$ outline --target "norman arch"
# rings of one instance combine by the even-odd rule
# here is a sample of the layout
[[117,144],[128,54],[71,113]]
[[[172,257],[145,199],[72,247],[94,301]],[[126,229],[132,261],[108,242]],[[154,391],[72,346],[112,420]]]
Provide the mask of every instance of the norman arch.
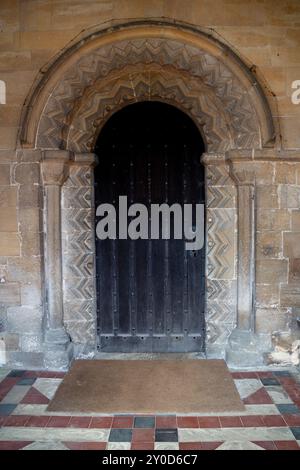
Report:
[[92,186],[92,167],[95,163],[93,149],[100,130],[111,115],[128,104],[143,101],[163,101],[179,108],[190,116],[202,134],[206,147],[203,163],[206,167],[207,215],[207,252],[206,271],[207,297],[206,315],[208,356],[223,357],[242,337],[245,344],[250,344],[255,336],[254,326],[253,291],[255,273],[254,224],[255,173],[250,163],[253,150],[260,150],[275,145],[275,132],[267,98],[255,75],[228,47],[207,34],[187,25],[170,23],[166,21],[136,21],[105,28],[86,36],[61,54],[38,80],[25,104],[21,125],[20,141],[23,147],[39,149],[42,153],[41,170],[44,184],[45,240],[45,281],[47,296],[45,311],[45,346],[48,367],[65,366],[72,354],[86,354],[95,351],[96,336],[93,205]]

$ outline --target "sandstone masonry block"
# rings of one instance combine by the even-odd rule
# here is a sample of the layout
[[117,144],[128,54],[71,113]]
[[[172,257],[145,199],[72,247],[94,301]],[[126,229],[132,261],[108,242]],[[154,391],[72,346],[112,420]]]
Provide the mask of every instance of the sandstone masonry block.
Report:
[[20,303],[20,287],[19,283],[7,282],[8,283],[0,284],[0,305],[19,305]]
[[291,318],[291,314],[287,311],[283,309],[270,308],[266,309],[260,308],[256,310],[256,333],[273,333],[277,331],[285,332],[289,330],[290,326]]
[[20,241],[19,237],[17,233],[5,232],[0,232],[0,256],[19,256],[20,254]]
[[21,306],[19,307],[9,307],[7,310],[7,328],[9,332],[23,334],[36,334],[34,333],[40,334],[42,326],[42,308],[37,308],[25,307]]
[[282,233],[278,231],[265,231],[257,233],[257,238],[256,243],[257,241],[256,252],[257,258],[279,258],[282,250]]
[[10,164],[5,164],[1,163],[0,166],[0,185],[10,185]]
[[259,284],[272,284],[285,283],[287,282],[288,266],[288,261],[284,259],[265,259],[263,260],[257,260],[256,267],[256,282]]
[[27,184],[31,185],[34,183],[39,183],[40,177],[39,164],[37,163],[21,163],[17,165],[16,164],[15,173],[15,181],[18,183],[23,184]]
[[257,228],[259,231],[266,230],[276,231],[283,230],[290,230],[290,215],[288,211],[284,210],[276,210],[262,209],[258,208],[257,215]]

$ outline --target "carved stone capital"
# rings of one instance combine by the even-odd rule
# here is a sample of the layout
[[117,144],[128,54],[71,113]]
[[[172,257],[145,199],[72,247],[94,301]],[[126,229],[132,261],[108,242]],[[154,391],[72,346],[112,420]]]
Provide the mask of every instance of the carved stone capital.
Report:
[[226,163],[225,158],[225,154],[219,153],[203,153],[201,157],[201,162],[204,166],[215,165],[219,165],[224,164]]
[[98,163],[98,158],[96,154],[92,153],[74,153],[72,159],[71,163],[72,165],[93,167],[97,165]]
[[41,170],[42,180],[44,185],[54,185],[61,186],[67,178],[69,173],[69,164],[73,156],[73,153],[67,150],[56,149],[54,150],[47,150],[43,151],[43,156],[41,164]]

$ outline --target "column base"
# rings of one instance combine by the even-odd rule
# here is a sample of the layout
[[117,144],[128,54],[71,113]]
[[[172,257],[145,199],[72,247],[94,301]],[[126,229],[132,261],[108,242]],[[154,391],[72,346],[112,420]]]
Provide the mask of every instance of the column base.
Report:
[[230,335],[226,352],[226,361],[228,366],[235,368],[249,367],[262,366],[266,365],[265,358],[267,353],[271,348],[271,339],[270,335],[259,335],[249,331],[241,330],[237,328]]
[[59,370],[61,371],[68,370],[71,361],[73,357],[73,345],[70,341],[70,337],[68,336],[66,332],[62,327],[58,329],[50,329],[46,331],[45,338],[44,352],[45,354],[44,365],[46,369],[51,370]]

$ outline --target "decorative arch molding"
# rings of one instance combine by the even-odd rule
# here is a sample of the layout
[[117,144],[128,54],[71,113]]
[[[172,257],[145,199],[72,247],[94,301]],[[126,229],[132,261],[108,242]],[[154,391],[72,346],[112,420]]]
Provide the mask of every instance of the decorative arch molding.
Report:
[[207,197],[207,305],[206,312],[207,338],[207,354],[211,357],[225,357],[241,365],[241,344],[246,345],[245,366],[260,360],[262,347],[254,331],[254,295],[255,269],[254,235],[255,179],[248,163],[252,162],[254,151],[265,151],[274,144],[275,134],[270,108],[261,86],[251,71],[229,48],[206,33],[190,26],[164,21],[137,21],[118,25],[88,35],[61,54],[43,74],[26,101],[22,118],[20,140],[23,147],[36,148],[42,151],[41,173],[44,186],[45,276],[47,299],[45,303],[45,366],[49,368],[67,368],[72,354],[89,356],[97,347],[93,228],[93,167],[96,158],[92,153],[95,141],[102,127],[112,114],[127,104],[147,100],[164,101],[181,109],[193,119],[204,139],[207,152],[202,159],[206,169]]
[[[191,81],[198,81],[200,86],[206,87],[219,101],[231,127],[231,134],[228,129],[227,148],[260,148],[273,144],[275,136],[271,113],[267,100],[257,79],[242,61],[226,46],[208,34],[186,25],[160,21],[137,21],[102,30],[83,39],[64,52],[43,75],[42,79],[36,86],[25,104],[21,127],[21,142],[23,146],[51,149],[57,148],[69,150],[74,143],[69,139],[65,140],[66,128],[71,128],[74,115],[74,107],[78,109],[86,91],[94,86],[97,81],[107,80],[112,71],[120,71],[126,66],[131,65],[139,68],[143,65],[155,64],[161,67],[172,66],[180,78],[185,73]],[[208,127],[205,134],[209,150],[223,151],[224,141],[218,149],[215,135],[216,127],[212,133]],[[219,109],[211,110],[211,119],[218,122]],[[80,151],[90,151],[90,137],[88,142],[83,142]],[[200,119],[195,115],[194,120]]]

